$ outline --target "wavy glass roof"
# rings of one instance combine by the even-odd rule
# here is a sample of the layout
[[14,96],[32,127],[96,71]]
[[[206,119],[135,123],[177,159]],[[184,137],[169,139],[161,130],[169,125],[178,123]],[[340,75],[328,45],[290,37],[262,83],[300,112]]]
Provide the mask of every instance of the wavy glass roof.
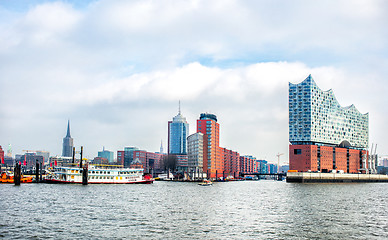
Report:
[[323,91],[317,85],[310,74],[305,80],[300,83],[296,84],[289,83],[289,139],[292,144],[298,144],[301,142],[310,142],[334,145],[338,145],[345,141],[349,142],[351,147],[364,149],[368,148],[369,128],[369,113],[361,114],[354,105],[343,107],[338,103],[332,90]]

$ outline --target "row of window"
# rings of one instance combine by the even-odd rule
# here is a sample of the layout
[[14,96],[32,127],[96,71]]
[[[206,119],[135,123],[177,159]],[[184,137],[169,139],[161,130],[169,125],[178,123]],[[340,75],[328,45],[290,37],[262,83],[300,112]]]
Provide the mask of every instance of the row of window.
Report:
[[[89,170],[89,173],[94,174],[103,174],[107,175],[114,174],[114,172],[111,173],[110,171],[99,171]],[[121,171],[117,173],[120,175],[129,174],[134,174],[137,172],[125,171]],[[82,169],[81,171],[75,170],[71,170],[71,173],[82,173]]]
[[[111,176],[91,176],[87,179],[109,179],[113,180],[115,178]],[[132,179],[135,180],[135,178],[133,177],[115,177],[116,180],[128,179]]]

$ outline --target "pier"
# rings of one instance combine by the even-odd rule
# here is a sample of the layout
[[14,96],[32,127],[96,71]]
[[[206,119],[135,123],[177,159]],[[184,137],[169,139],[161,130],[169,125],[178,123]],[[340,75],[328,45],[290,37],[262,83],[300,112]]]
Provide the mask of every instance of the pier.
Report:
[[284,179],[282,178],[286,176],[286,173],[240,173],[240,176],[243,177],[248,175],[250,176],[254,175],[259,177],[260,179],[260,176],[273,176],[274,178],[274,180],[282,181]]
[[287,172],[286,182],[307,183],[339,183],[362,182],[388,182],[388,175],[374,174],[358,174],[336,173],[320,173],[298,172]]

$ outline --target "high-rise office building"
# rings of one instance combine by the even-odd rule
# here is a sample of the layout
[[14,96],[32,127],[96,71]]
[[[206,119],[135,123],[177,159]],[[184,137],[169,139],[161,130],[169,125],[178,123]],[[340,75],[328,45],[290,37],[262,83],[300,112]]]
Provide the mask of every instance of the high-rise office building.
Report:
[[62,156],[67,157],[72,157],[73,151],[73,138],[71,138],[70,131],[70,124],[68,120],[67,133],[65,138],[63,138],[63,145]]
[[187,138],[189,131],[189,125],[186,120],[186,118],[181,115],[181,112],[179,107],[179,110],[178,115],[173,118],[173,121],[169,121],[168,124],[168,153],[171,154],[183,155],[187,154]]
[[203,150],[204,134],[199,132],[189,135],[187,141],[188,139],[188,165],[190,169],[195,168],[203,168]]
[[316,84],[310,74],[304,81],[298,84],[289,83],[289,141],[291,145],[289,150],[290,170],[307,171],[320,171],[324,172],[334,170],[342,170],[349,173],[359,172],[368,168],[367,159],[367,153],[369,133],[369,115],[360,113],[353,105],[346,107],[341,107],[337,101],[331,89],[327,91],[322,91]]
[[50,152],[46,151],[44,151],[38,150],[37,152],[36,150],[36,155],[38,156],[42,156],[43,158],[43,160],[44,164],[48,164],[49,162]]
[[112,163],[114,160],[114,152],[107,150],[106,151],[104,147],[103,146],[103,150],[98,152],[98,157],[104,158],[108,160],[109,163]]
[[197,132],[204,134],[203,147],[203,171],[207,173],[209,178],[216,178],[222,176],[224,168],[224,164],[223,159],[221,156],[221,149],[219,145],[219,129],[220,127],[218,122],[217,124],[217,119],[216,115],[207,113],[202,113],[197,121]]
[[[137,150],[139,150],[139,148],[135,147],[125,147],[124,150],[124,167],[129,167],[131,164],[133,160],[133,152]],[[119,152],[118,150],[118,154],[119,156]]]
[[21,162],[24,169],[29,170],[34,169],[36,166],[36,162],[37,160],[39,164],[43,164],[44,160],[43,161],[43,156],[39,156],[34,152],[27,152],[27,153],[21,156]]
[[202,178],[203,174],[203,154],[204,154],[203,150],[204,134],[203,134],[199,132],[197,133],[192,134],[187,138],[188,152],[188,172],[189,172],[192,179],[201,178]]

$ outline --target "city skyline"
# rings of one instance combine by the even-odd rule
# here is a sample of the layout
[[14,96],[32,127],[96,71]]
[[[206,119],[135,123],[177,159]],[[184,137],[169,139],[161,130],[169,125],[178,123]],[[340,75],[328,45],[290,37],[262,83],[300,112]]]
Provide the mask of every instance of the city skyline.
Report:
[[[384,103],[388,85],[385,78],[388,74],[386,15],[388,4],[382,1],[318,2],[301,1],[295,4],[286,1],[268,5],[263,2],[233,1],[214,1],[210,3],[203,1],[170,2],[135,1],[127,3],[112,1],[58,2],[36,1],[1,1],[0,6],[0,59],[2,63],[0,69],[2,92],[0,96],[0,144],[4,149],[11,143],[13,147],[13,154],[21,154],[23,149],[47,150],[53,155],[61,155],[63,138],[66,134],[64,127],[69,118],[72,123],[71,130],[76,148],[84,147],[86,157],[94,157],[103,146],[114,151],[130,145],[155,152],[160,148],[160,139],[167,144],[166,122],[176,115],[176,103],[181,99],[187,122],[194,126],[199,113],[210,112],[216,114],[221,126],[220,145],[244,155],[249,155],[277,163],[276,153],[284,153],[280,163],[288,162],[288,115],[287,92],[288,82],[297,83],[312,74],[323,91],[333,89],[339,103],[343,107],[354,104],[362,114],[369,113],[369,148],[373,142],[378,144],[377,151],[380,155],[388,155],[387,125],[388,111]],[[189,134],[193,134],[195,129],[191,128]]]

